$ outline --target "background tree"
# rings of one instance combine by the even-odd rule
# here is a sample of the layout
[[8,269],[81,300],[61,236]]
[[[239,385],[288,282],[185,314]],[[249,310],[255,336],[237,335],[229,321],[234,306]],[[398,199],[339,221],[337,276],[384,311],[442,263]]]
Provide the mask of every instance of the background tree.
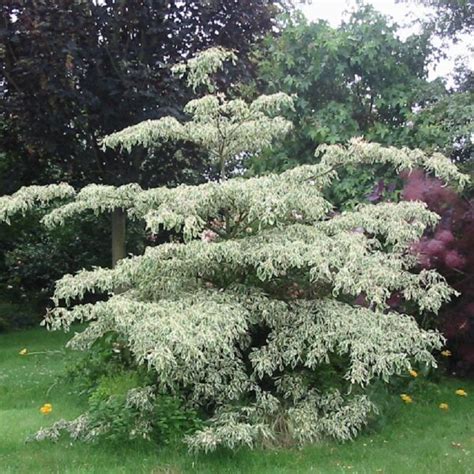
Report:
[[[460,61],[457,68],[455,89],[448,89],[442,79],[429,82],[427,78],[428,66],[436,60],[435,51],[431,45],[433,31],[428,29],[401,41],[395,24],[369,6],[360,5],[339,27],[333,28],[323,21],[308,23],[302,16],[290,18],[278,38],[268,37],[264,47],[255,53],[259,73],[257,84],[260,91],[282,90],[288,93],[296,93],[294,120],[296,133],[285,141],[279,149],[253,163],[250,170],[255,174],[290,168],[299,163],[311,163],[320,159],[312,152],[320,143],[343,143],[352,137],[359,136],[381,143],[441,152],[464,164],[464,169],[469,170],[472,153],[472,91],[469,85],[472,72]],[[383,183],[385,198],[397,199],[403,184],[390,168],[380,166],[374,169],[346,168],[341,180],[328,190],[330,199],[339,208],[350,208],[367,199],[378,198],[380,194],[374,187]]]
[[[272,29],[281,6],[279,1],[246,0],[242,2],[215,0],[205,2],[152,0],[146,2],[134,0],[77,1],[10,0],[1,4],[0,53],[0,69],[2,130],[0,134],[2,157],[0,165],[2,193],[12,193],[22,185],[54,183],[65,181],[78,188],[91,183],[102,183],[116,186],[136,181],[143,186],[200,181],[203,175],[213,172],[190,144],[162,144],[148,150],[137,148],[130,153],[102,149],[99,144],[100,137],[143,120],[169,115],[186,120],[182,109],[191,94],[171,73],[169,65],[208,46],[219,44],[239,50],[239,66],[221,73],[222,86],[252,73],[245,56],[252,44]],[[26,233],[26,227],[20,235],[2,228],[0,245],[3,257],[19,246],[25,246],[24,253],[41,253],[50,239],[43,240],[34,232]],[[112,212],[113,262],[125,255],[125,215],[119,208]],[[29,289],[40,276],[40,267],[36,273],[19,271],[8,258],[4,263],[3,286],[11,286],[9,275],[15,274]],[[101,225],[94,238],[87,232],[78,238],[95,246],[99,263],[103,255]],[[139,229],[133,228],[131,234],[139,234]],[[89,260],[83,260],[82,265],[89,266]],[[36,240],[38,251],[32,251]],[[186,153],[175,153],[178,148]]]
[[441,93],[444,89],[441,82],[428,85],[426,79],[428,59],[432,51],[428,33],[412,36],[403,41],[397,36],[397,26],[369,6],[362,6],[336,29],[323,21],[309,23],[301,16],[289,18],[286,26],[277,38],[268,37],[263,50],[256,53],[260,91],[270,91],[281,90],[290,94],[296,93],[294,120],[297,133],[286,142],[280,151],[253,165],[256,172],[289,168],[298,163],[309,163],[314,161],[313,153],[316,146],[322,143],[342,143],[354,136],[363,136],[370,140],[388,144],[402,144],[403,130],[414,106],[422,106],[421,93],[429,87],[432,94],[436,92]]
[[472,33],[474,29],[474,5],[472,0],[399,0],[399,2],[412,3],[418,3],[430,7],[435,11],[424,21],[427,26],[431,28],[440,36],[449,36],[454,39],[460,34],[465,33]]
[[472,119],[474,112],[474,91],[463,92],[454,90],[433,98],[425,104],[424,108],[411,114],[411,119],[404,131],[403,143],[409,146],[422,148],[428,150],[440,150],[457,162],[465,167],[472,166],[472,161],[474,157],[473,141],[474,125]]
[[[151,156],[138,149],[131,155],[102,150],[98,144],[100,137],[146,119],[169,115],[183,118],[182,107],[190,96],[171,76],[168,66],[206,47],[217,45],[240,50],[243,61],[240,69],[234,69],[232,76],[246,75],[245,56],[250,46],[272,28],[280,3],[254,0],[238,2],[211,1],[207,2],[181,1],[165,2],[158,0],[144,2],[135,0],[79,1],[62,1],[54,2],[25,0],[4,2],[2,6],[1,53],[2,113],[16,137],[15,151],[19,144],[36,163],[35,175],[28,184],[65,180],[76,187],[92,182],[116,185],[137,181],[144,186],[181,181],[186,178],[185,169],[196,168],[197,162],[192,153],[186,154],[188,162],[178,162],[172,159],[174,150],[162,148]],[[9,143],[3,143],[4,151]]]

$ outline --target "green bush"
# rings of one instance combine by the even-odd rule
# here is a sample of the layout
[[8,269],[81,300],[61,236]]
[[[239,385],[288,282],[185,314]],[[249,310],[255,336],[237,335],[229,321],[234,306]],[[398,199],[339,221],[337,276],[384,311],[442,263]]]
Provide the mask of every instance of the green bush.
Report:
[[[90,269],[95,266],[109,266],[111,261],[110,242],[110,218],[106,216],[84,216],[84,219],[72,219],[68,225],[38,232],[39,221],[44,212],[34,212],[27,218],[21,218],[10,226],[0,223],[0,299],[8,303],[23,305],[27,300],[29,306],[37,314],[36,318],[26,318],[22,323],[20,315],[16,317],[17,322],[13,326],[26,326],[40,321],[50,303],[55,281],[64,274],[73,273],[81,269]],[[145,230],[141,223],[130,221],[127,234],[129,250],[135,254],[142,254],[146,239]]]
[[195,409],[185,405],[181,396],[148,392],[150,402],[145,409],[145,417],[142,405],[137,407],[130,400],[130,394],[137,387],[145,387],[154,382],[154,374],[136,364],[125,343],[113,331],[96,340],[93,350],[86,353],[72,365],[67,366],[66,381],[73,384],[81,394],[87,396],[89,408],[87,414],[87,431],[83,433],[85,440],[90,432],[95,433],[94,439],[99,438],[111,441],[121,441],[140,436],[152,439],[159,444],[167,444],[181,439],[186,435],[194,432],[204,424]]
[[91,432],[96,434],[95,438],[105,439],[111,441],[122,441],[142,437],[148,439],[152,439],[159,444],[167,444],[181,440],[185,435],[192,434],[204,424],[195,410],[185,407],[183,403],[178,397],[164,394],[150,394],[150,403],[146,410],[142,404],[135,404],[131,401],[130,394],[137,385],[136,373],[124,373],[110,377],[104,377],[89,398],[88,425],[87,437]]
[[40,314],[32,307],[24,303],[23,304],[4,302],[0,302],[0,333],[8,330],[24,328],[40,322]]
[[[138,369],[123,341],[121,341],[116,332],[109,332],[97,340],[94,344],[92,350],[82,354],[80,358],[74,360],[74,362],[67,365],[65,377],[66,382],[74,384],[81,392],[89,395],[96,390],[101,380],[108,376],[109,377],[119,376],[125,371]],[[146,371],[142,371],[143,379],[145,379]]]

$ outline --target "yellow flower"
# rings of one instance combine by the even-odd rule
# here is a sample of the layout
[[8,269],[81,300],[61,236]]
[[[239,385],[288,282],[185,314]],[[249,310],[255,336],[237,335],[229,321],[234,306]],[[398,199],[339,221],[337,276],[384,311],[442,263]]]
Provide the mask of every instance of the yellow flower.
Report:
[[439,406],[440,409],[445,410],[445,411],[449,409],[449,405],[446,403],[441,403]]
[[462,389],[459,389],[455,391],[455,393],[456,395],[465,397],[467,396],[467,392],[466,391]]
[[413,401],[412,397],[406,394],[401,394],[400,396],[403,401],[407,404],[411,404]]
[[51,404],[47,403],[48,404],[44,404],[40,409],[40,412],[45,415],[46,415],[50,414],[53,410],[53,408]]
[[19,350],[19,355],[20,355],[24,356],[28,354],[28,350],[25,348],[23,348],[20,352]]
[[441,355],[444,357],[448,357],[452,356],[452,352],[449,350],[445,350],[441,352]]
[[409,373],[411,376],[415,378],[418,377],[418,373],[414,370],[410,370]]

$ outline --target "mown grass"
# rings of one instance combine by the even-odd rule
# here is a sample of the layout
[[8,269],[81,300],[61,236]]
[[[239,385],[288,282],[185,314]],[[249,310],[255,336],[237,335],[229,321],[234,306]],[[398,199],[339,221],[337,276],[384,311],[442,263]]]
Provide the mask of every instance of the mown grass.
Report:
[[[388,402],[389,415],[378,428],[364,434],[353,442],[342,444],[328,442],[302,449],[254,450],[243,449],[233,453],[225,449],[208,455],[190,455],[181,447],[158,448],[145,442],[117,444],[99,443],[94,445],[74,444],[65,439],[57,443],[45,442],[25,443],[25,439],[39,428],[61,418],[69,419],[81,413],[85,407],[84,402],[72,386],[57,381],[71,355],[62,350],[67,335],[37,329],[0,335],[0,473],[98,473],[230,473],[234,474],[269,473],[390,473],[397,474],[474,473],[474,382],[446,379],[437,385],[420,382],[413,405],[403,405],[395,394]],[[43,403],[52,403],[54,412],[47,416],[40,414],[39,409]],[[462,387],[470,394],[463,399],[454,394],[455,390]],[[440,402],[449,403],[449,410],[445,412],[437,408]],[[21,356],[18,351],[26,347],[31,355]]]

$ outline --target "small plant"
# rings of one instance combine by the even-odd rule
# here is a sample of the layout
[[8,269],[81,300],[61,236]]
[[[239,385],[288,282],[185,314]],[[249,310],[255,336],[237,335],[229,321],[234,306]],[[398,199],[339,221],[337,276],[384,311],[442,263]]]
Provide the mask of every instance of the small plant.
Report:
[[111,377],[121,375],[127,371],[138,370],[136,363],[127,348],[125,343],[118,336],[115,332],[109,332],[96,340],[90,350],[73,363],[68,365],[65,376],[66,382],[72,382],[83,393],[91,394],[96,389],[101,380],[105,377]]
[[135,372],[123,372],[100,378],[96,387],[92,390],[88,400],[89,410],[74,421],[61,420],[55,423],[49,428],[43,429],[36,433],[33,439],[40,440],[45,438],[57,440],[63,432],[67,432],[74,439],[92,442],[102,439],[114,442],[120,442],[138,438],[151,439],[160,444],[166,444],[179,441],[185,436],[193,433],[200,428],[203,424],[196,411],[188,407],[176,396],[156,393],[153,387],[137,387],[140,383],[140,376]]

